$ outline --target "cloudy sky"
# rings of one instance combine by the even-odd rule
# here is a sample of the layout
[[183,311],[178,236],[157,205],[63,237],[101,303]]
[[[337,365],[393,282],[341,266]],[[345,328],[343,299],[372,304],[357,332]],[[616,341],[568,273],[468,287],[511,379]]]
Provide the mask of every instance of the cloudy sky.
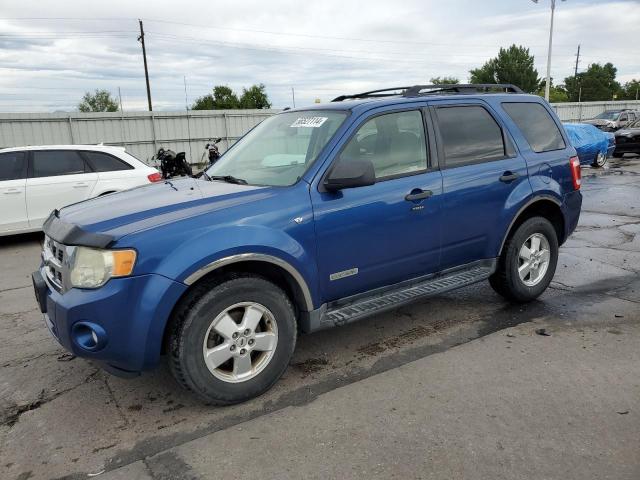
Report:
[[[540,77],[545,75],[550,6],[550,0],[465,0],[323,1],[247,0],[216,2],[204,0],[150,1],[36,0],[13,0],[0,3],[0,111],[66,111],[75,109],[84,91],[105,87],[117,96],[119,86],[125,111],[146,109],[145,85],[140,45],[137,41],[138,17],[144,21],[153,103],[156,110],[185,109],[185,76],[188,102],[210,91],[213,85],[226,84],[236,89],[263,82],[275,107],[292,106],[291,88],[295,89],[296,105],[311,104],[317,97],[326,102],[341,93],[427,82],[432,77],[453,75],[466,82],[469,71],[497,54],[499,47],[516,43],[532,49]],[[611,61],[618,69],[618,79],[623,82],[640,77],[639,29],[640,21],[640,0],[570,0],[557,3],[552,76],[560,81],[573,73],[577,45],[581,44],[580,70],[592,63]]]

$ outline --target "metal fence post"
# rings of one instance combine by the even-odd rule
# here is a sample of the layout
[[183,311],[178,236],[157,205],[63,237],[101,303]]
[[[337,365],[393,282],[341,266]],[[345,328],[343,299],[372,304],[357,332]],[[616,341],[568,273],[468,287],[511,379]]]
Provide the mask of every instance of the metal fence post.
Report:
[[69,130],[70,134],[71,144],[75,144],[75,142],[73,130],[72,118],[70,114],[68,117],[68,120]]
[[153,113],[150,114],[152,129],[153,150],[152,155],[155,155],[158,149],[157,146],[157,137],[156,133],[155,116]]
[[226,112],[223,113],[224,125],[225,147],[226,145],[225,151],[229,149],[229,143],[230,145],[229,138],[228,126],[227,119],[228,121]]

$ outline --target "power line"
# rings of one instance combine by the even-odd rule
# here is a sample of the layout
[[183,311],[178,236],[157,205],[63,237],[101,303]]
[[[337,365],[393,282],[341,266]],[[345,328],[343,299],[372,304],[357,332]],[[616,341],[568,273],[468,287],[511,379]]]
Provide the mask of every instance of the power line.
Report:
[[[239,32],[257,33],[276,36],[307,38],[311,38],[327,40],[353,41],[374,43],[404,44],[442,46],[458,46],[487,48],[502,47],[502,44],[480,44],[476,43],[468,44],[464,44],[459,42],[451,43],[432,42],[416,40],[402,40],[340,36],[335,36],[305,33],[276,31],[253,28],[241,28],[227,27],[216,25],[216,30]],[[5,20],[13,21],[17,20],[54,21],[64,20],[73,21],[112,21],[135,20],[131,17],[48,17],[6,17],[0,19],[0,21]],[[145,21],[150,22],[201,28],[210,28],[211,24],[198,24],[183,22],[146,18]],[[536,46],[543,47],[546,45],[540,44],[530,44],[531,47]],[[568,44],[562,44],[568,48]]]
[[[274,31],[257,29],[225,27],[216,25],[216,30],[221,30],[243,32],[258,33],[281,36],[288,36],[347,41],[355,41],[377,43],[412,44],[419,45],[448,46],[454,45],[449,43],[440,43],[420,41],[384,39],[376,39],[340,36],[333,36],[312,34],[289,32]],[[200,28],[207,27],[211,25],[199,24],[194,24],[174,21],[153,19],[145,19],[149,22],[170,24]],[[501,47],[501,44],[481,44],[473,43],[466,46],[489,47]],[[529,46],[536,46],[543,47],[546,45],[537,44]],[[461,46],[464,44],[456,42],[455,45]]]
[[[158,38],[182,40],[186,42],[203,43],[211,43],[236,47],[259,48],[267,48],[257,44],[229,42],[207,38],[186,36],[173,33],[167,33],[151,31],[146,32]],[[278,47],[269,47],[269,48],[307,51],[337,53],[344,52],[357,54],[362,53],[370,54],[372,50],[336,49],[313,47],[300,47],[280,46]],[[449,51],[448,53],[438,54],[429,53],[428,57],[440,57],[451,58],[452,56],[459,57],[480,58],[485,59],[491,56],[484,54],[454,53]],[[377,52],[382,54],[401,55],[405,58],[423,58],[421,57],[411,57],[410,53],[417,53],[419,52],[395,51],[384,50]],[[573,57],[573,54],[569,55],[560,55],[558,56]]]

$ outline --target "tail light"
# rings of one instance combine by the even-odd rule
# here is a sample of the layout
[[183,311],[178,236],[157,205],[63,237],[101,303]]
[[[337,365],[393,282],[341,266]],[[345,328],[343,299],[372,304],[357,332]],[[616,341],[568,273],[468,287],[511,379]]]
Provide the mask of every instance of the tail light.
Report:
[[570,158],[570,167],[571,171],[574,190],[579,190],[581,186],[581,171],[579,158],[576,156]]
[[159,172],[155,172],[155,173],[150,174],[147,176],[148,180],[152,183],[158,182],[162,180],[162,177],[160,173]]

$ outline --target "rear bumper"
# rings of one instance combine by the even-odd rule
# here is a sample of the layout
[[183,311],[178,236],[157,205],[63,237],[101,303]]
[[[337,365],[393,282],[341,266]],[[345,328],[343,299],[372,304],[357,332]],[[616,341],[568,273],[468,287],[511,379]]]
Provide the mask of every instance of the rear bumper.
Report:
[[565,235],[561,242],[562,244],[573,233],[577,226],[580,216],[582,201],[582,195],[579,189],[566,194],[565,194],[561,208],[565,221]]
[[109,372],[123,376],[132,376],[142,371],[156,366],[159,360],[165,326],[173,307],[187,287],[163,276],[151,274],[110,280],[105,286],[95,290],[73,289],[61,294],[47,284],[42,270],[33,274],[34,286],[47,326],[51,333],[65,349],[80,357],[88,358],[103,366]]

